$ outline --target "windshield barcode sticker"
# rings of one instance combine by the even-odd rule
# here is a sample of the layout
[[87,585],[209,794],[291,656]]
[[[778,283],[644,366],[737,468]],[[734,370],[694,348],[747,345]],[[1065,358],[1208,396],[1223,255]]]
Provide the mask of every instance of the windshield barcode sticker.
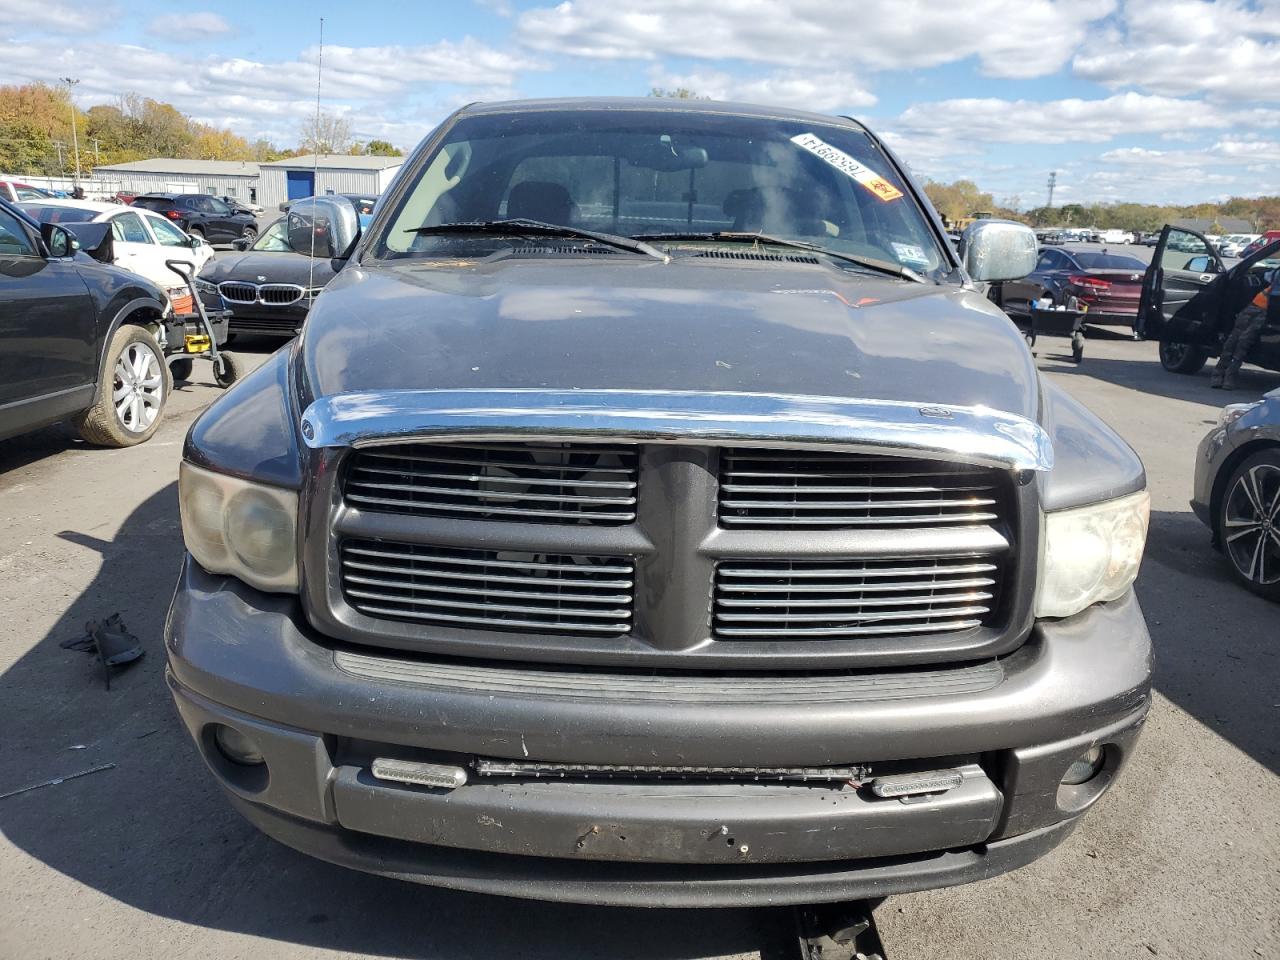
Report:
[[791,138],[792,142],[823,160],[856,181],[883,201],[892,201],[904,195],[886,179],[844,152],[830,145],[812,133],[798,134]]

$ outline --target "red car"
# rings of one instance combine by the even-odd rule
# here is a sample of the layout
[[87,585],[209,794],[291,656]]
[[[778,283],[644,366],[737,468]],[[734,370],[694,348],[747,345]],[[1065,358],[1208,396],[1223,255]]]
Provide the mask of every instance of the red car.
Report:
[[1030,303],[1048,297],[1055,305],[1064,304],[1073,297],[1088,308],[1087,320],[1092,323],[1132,326],[1137,315],[1146,263],[1133,256],[1076,250],[1042,248],[1034,271],[1020,280],[1005,282],[991,296],[1007,313],[1021,317],[1029,315]]
[[1242,250],[1239,255],[1240,259],[1244,259],[1249,257],[1257,251],[1280,239],[1280,230],[1272,230],[1266,232],[1256,240],[1251,243]]

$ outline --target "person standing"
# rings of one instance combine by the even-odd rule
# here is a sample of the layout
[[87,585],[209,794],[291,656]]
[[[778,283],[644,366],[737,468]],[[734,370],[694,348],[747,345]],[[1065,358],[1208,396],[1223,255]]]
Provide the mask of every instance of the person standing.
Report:
[[1233,327],[1224,344],[1211,379],[1211,388],[1233,390],[1237,388],[1237,377],[1240,366],[1244,363],[1250,351],[1259,338],[1266,324],[1269,300],[1273,297],[1280,297],[1280,292],[1277,288],[1277,278],[1280,274],[1280,270],[1273,270],[1270,275],[1269,282],[1241,311],[1235,319]]

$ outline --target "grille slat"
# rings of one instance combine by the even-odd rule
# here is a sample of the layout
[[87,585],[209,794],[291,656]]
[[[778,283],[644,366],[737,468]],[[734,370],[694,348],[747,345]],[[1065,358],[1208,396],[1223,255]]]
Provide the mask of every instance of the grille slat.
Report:
[[998,520],[1000,488],[996,472],[975,466],[888,456],[816,451],[798,451],[739,448],[725,450],[721,457],[719,515],[722,526],[742,528],[817,528],[916,527],[984,524]]
[[537,554],[366,541],[347,541],[340,548],[342,591],[349,605],[368,616],[504,631],[567,633],[602,636],[621,636],[631,631],[634,563],[616,558]]
[[496,443],[404,444],[356,452],[346,476],[345,500],[369,510],[431,516],[563,524],[621,525],[635,521],[638,483],[638,447],[610,443]]
[[900,558],[881,560],[725,560],[717,564],[714,609],[714,636],[722,640],[795,640],[897,635],[905,636],[962,631],[981,626],[997,607],[1000,566],[983,558],[926,558],[913,561]]

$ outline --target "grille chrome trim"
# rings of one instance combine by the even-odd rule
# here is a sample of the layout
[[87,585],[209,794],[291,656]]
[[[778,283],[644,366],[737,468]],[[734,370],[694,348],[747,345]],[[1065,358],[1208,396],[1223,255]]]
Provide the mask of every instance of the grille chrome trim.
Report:
[[302,435],[308,448],[369,447],[427,438],[507,441],[529,439],[693,444],[698,442],[875,451],[884,449],[1019,470],[1048,471],[1054,463],[1049,434],[1028,418],[983,408],[957,406],[943,407],[903,402],[761,393],[673,391],[523,389],[500,390],[456,390],[396,390],[341,394],[314,400],[302,414]]
[[636,518],[638,478],[638,447],[613,444],[502,443],[484,444],[458,442],[446,444],[407,444],[359,450],[350,457],[343,488],[344,499],[363,508],[397,514],[502,519],[513,522],[606,525],[628,524]]
[[[376,618],[467,626],[502,631],[516,630],[602,636],[625,635],[631,630],[633,563],[585,557],[569,564],[561,558],[538,561],[535,556],[490,550],[465,550],[383,542],[347,541],[339,547],[342,593],[354,609]],[[387,576],[371,577],[365,572],[371,567]],[[374,564],[360,558],[370,556],[386,561]],[[614,577],[617,571],[626,575],[622,580]],[[527,589],[509,589],[516,584]]]
[[729,448],[721,454],[719,519],[722,526],[744,528],[783,527],[865,528],[932,527],[989,523],[999,520],[1001,478],[990,468],[889,456],[771,449]]
[[306,289],[299,285],[284,283],[255,283],[246,281],[228,280],[220,282],[217,286],[219,293],[226,302],[241,305],[287,306],[298,302],[306,296]]
[[963,631],[983,626],[996,607],[1000,582],[999,565],[965,558],[924,558],[911,567],[900,561],[851,560],[836,564],[829,560],[774,561],[721,561],[716,568],[713,635],[720,640],[767,638],[783,641],[816,638],[891,635],[911,636]]

